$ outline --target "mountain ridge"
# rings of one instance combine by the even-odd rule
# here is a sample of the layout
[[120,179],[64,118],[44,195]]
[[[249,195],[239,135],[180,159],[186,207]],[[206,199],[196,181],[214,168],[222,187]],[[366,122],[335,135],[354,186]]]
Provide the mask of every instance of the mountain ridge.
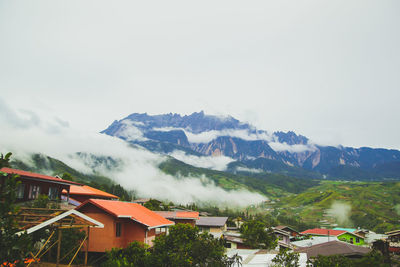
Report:
[[183,116],[175,113],[156,115],[149,115],[145,113],[134,113],[120,120],[116,120],[106,129],[102,133],[120,138],[132,143],[139,144],[150,150],[165,153],[171,153],[174,149],[183,150],[187,153],[199,154],[205,156],[226,156],[241,162],[263,158],[280,162],[289,167],[297,167],[319,174],[320,178],[359,180],[369,180],[400,179],[400,151],[392,149],[361,147],[361,148],[325,146],[314,144],[306,137],[291,131],[286,132],[278,131],[270,133],[264,130],[259,130],[250,124],[239,121],[231,116],[223,117],[207,115],[202,111]]

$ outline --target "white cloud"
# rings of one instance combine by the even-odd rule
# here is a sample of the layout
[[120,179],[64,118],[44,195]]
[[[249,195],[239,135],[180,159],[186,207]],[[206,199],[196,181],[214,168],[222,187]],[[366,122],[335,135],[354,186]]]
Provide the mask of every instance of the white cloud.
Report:
[[273,140],[273,136],[265,132],[252,133],[247,130],[225,129],[227,130],[214,130],[202,132],[198,134],[192,133],[190,130],[182,128],[166,127],[161,128],[155,128],[152,130],[161,131],[165,131],[180,130],[184,131],[190,143],[207,143],[221,136],[227,136],[240,138],[244,140],[250,141],[261,140],[269,141]]
[[[15,157],[29,162],[29,155],[33,153],[41,153],[60,160],[84,173],[101,173],[106,175],[129,190],[135,190],[140,196],[171,200],[177,203],[202,202],[210,202],[220,205],[231,205],[244,206],[261,202],[266,198],[260,194],[244,190],[227,191],[217,186],[206,177],[199,178],[190,176],[177,178],[163,173],[157,166],[168,158],[157,154],[153,153],[142,148],[129,146],[126,142],[120,139],[102,134],[82,131],[66,127],[59,131],[49,131],[45,128],[47,123],[52,124],[53,118],[41,117],[41,123],[32,123],[35,119],[29,120],[26,124],[18,122],[25,122],[20,112],[15,111],[3,102],[1,108],[4,112],[0,113],[0,120],[2,124],[2,130],[0,134],[0,153],[13,152]],[[109,156],[122,162],[118,167],[110,170],[104,165],[91,162],[92,158],[78,156],[75,152],[81,152],[98,156]],[[6,114],[13,114],[12,119],[19,123],[12,123]]]
[[122,126],[121,127],[115,134],[115,136],[122,138],[128,141],[144,141],[148,139],[143,136],[143,132],[134,125],[141,125],[136,122],[129,120],[124,120],[122,121],[121,122]]
[[291,153],[300,153],[308,151],[315,151],[316,149],[317,148],[313,145],[309,145],[299,144],[290,145],[285,142],[282,143],[278,142],[269,142],[268,144],[274,151],[278,152],[287,151]]
[[254,173],[261,173],[265,171],[261,169],[259,169],[250,168],[238,166],[237,168],[236,166],[236,170],[239,171]]
[[352,209],[350,204],[342,202],[336,201],[334,201],[331,206],[328,210],[328,214],[335,218],[337,223],[341,224],[342,225],[349,225],[351,222],[350,218],[351,210]]
[[169,155],[187,164],[189,164],[196,167],[213,169],[214,170],[222,171],[226,170],[227,166],[229,163],[235,161],[232,158],[224,156],[199,156],[186,154],[185,152],[177,150],[175,150],[171,153],[169,153]]

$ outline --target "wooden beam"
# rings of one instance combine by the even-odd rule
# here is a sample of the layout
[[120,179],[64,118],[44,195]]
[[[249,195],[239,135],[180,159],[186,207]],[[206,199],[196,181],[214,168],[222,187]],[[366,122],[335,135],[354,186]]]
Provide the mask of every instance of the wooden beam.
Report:
[[57,267],[59,266],[60,258],[61,246],[62,234],[62,230],[60,229],[58,229],[58,238],[57,251],[56,266]]

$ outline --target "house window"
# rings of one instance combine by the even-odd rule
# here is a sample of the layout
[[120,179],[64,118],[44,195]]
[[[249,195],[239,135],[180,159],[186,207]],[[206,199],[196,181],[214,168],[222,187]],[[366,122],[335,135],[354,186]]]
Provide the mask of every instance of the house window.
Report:
[[120,237],[121,235],[121,224],[122,223],[118,222],[116,224],[116,237]]
[[31,199],[37,199],[39,195],[40,191],[40,187],[37,185],[30,185],[29,193],[28,198]]
[[24,198],[25,188],[25,184],[21,183],[18,185],[16,197],[19,199],[23,199]]
[[360,238],[358,237],[356,237],[356,243],[359,243],[360,242]]
[[350,238],[350,243],[353,244],[354,243],[354,239],[352,238]]
[[224,245],[225,248],[231,248],[232,246],[232,244],[228,242],[227,241]]
[[54,200],[58,198],[58,188],[56,187],[50,187],[49,190],[48,196],[50,200]]

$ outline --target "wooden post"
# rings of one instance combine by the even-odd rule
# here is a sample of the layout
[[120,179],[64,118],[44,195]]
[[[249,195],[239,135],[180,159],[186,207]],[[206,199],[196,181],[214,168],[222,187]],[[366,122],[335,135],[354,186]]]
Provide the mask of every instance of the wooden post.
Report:
[[58,267],[59,266],[61,245],[62,233],[62,231],[59,227],[58,232],[58,237],[57,252],[56,266]]
[[88,253],[89,247],[89,238],[90,228],[88,225],[87,230],[87,239],[86,243],[87,242],[86,244],[85,257],[84,265],[87,266]]

